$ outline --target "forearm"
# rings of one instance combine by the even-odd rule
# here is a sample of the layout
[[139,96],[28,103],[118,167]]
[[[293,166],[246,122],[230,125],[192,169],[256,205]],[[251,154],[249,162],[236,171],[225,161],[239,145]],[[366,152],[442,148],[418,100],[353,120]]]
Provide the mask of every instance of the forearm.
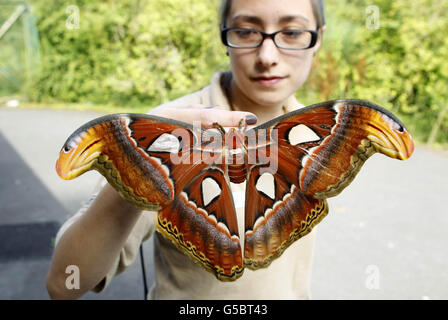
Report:
[[[66,230],[60,239],[55,249],[52,264],[47,279],[47,288],[52,298],[67,299],[78,298],[97,285],[105,276],[118,256],[140,215],[141,211],[121,198],[118,194],[110,185],[106,185],[85,213]],[[79,270],[80,283],[80,289],[68,289],[65,282],[69,275],[65,273],[66,267],[74,264]]]

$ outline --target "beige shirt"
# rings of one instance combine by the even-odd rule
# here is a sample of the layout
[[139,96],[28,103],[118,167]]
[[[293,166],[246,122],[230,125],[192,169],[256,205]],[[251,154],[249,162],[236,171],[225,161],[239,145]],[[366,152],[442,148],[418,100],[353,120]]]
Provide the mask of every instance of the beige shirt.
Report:
[[[179,250],[168,240],[155,231],[156,212],[144,212],[138,220],[125,245],[104,280],[94,288],[94,292],[100,292],[109,284],[113,277],[122,272],[133,263],[137,255],[141,242],[154,235],[155,239],[154,258],[156,284],[149,293],[148,299],[310,299],[310,278],[315,235],[314,231],[294,243],[277,259],[267,268],[254,271],[246,268],[241,278],[233,282],[222,282],[216,279],[214,275],[204,269]],[[195,103],[218,106],[229,109],[229,103],[220,84],[221,73],[216,73],[213,77],[210,85],[198,91],[163,105],[167,106],[186,105]],[[244,197],[245,183],[240,184],[230,184],[234,196],[240,233],[244,232]],[[64,224],[58,234],[56,241],[75,219],[86,212],[86,208],[82,208],[79,212]],[[287,112],[303,107],[295,98],[291,97],[284,106]]]

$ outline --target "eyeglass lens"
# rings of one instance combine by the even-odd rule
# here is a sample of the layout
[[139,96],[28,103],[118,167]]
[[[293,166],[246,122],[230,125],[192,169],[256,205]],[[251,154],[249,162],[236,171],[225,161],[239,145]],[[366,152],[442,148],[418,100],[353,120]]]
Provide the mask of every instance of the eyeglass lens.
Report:
[[[312,36],[311,32],[302,30],[285,30],[280,32],[279,32],[274,35],[274,41],[278,47],[285,48],[297,49],[308,48],[312,41]],[[258,46],[262,44],[263,39],[263,35],[260,31],[248,29],[230,29],[227,33],[227,40],[229,45],[237,47],[253,48]]]

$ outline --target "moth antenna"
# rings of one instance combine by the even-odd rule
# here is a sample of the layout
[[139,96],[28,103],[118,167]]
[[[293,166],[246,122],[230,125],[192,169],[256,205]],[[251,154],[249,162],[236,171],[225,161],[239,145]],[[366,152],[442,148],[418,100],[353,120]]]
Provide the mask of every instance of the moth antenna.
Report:
[[244,118],[242,118],[239,123],[238,127],[240,131],[245,131],[247,127],[247,124]]
[[227,134],[226,133],[225,130],[219,123],[215,122],[213,124],[213,128],[215,128],[223,135]]

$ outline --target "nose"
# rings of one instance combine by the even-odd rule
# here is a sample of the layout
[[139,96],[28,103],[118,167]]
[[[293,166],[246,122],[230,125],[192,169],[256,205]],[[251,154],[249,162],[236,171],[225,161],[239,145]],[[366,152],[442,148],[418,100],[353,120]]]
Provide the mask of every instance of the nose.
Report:
[[265,38],[262,44],[258,49],[257,53],[257,57],[256,61],[257,65],[263,68],[269,68],[274,66],[278,64],[279,58],[279,50],[271,37],[267,37],[269,38]]

